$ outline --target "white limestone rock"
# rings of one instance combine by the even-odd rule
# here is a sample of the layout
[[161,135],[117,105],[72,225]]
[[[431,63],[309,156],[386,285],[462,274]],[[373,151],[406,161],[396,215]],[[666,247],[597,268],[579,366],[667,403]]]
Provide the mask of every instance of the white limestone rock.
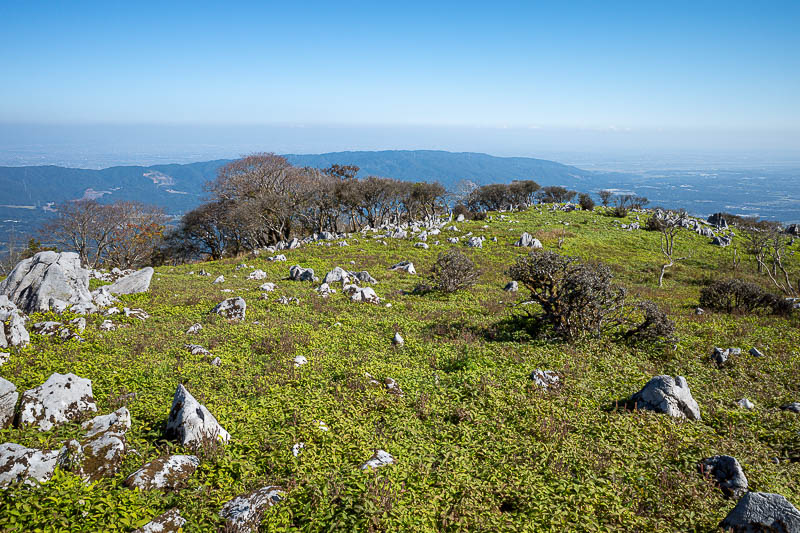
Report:
[[96,412],[97,408],[92,392],[92,385],[89,379],[79,377],[71,373],[67,374],[53,373],[44,384],[24,392],[20,405],[19,422],[21,426],[34,425],[41,431],[47,431],[58,425],[72,421],[90,412]]
[[59,451],[44,451],[36,449],[27,448],[21,445],[13,443],[0,444],[0,488],[5,488],[14,483],[21,482],[31,483],[30,480],[35,480],[39,482],[47,482],[52,476],[55,469]]
[[57,253],[52,251],[44,251],[18,263],[6,279],[0,282],[0,294],[6,295],[20,310],[26,313],[51,310],[51,302],[60,301],[70,305],[79,304],[91,304],[91,295],[89,291],[89,271],[81,267],[78,254],[70,252]]
[[199,446],[205,441],[211,440],[226,443],[230,440],[230,435],[218,422],[208,409],[197,401],[181,383],[176,390],[167,423],[166,432],[167,438],[177,441],[185,446]]
[[108,291],[113,294],[131,294],[142,293],[148,291],[154,271],[152,267],[146,267],[117,280],[112,285],[108,286]]
[[172,455],[167,457],[161,457],[149,462],[126,478],[124,482],[125,486],[142,490],[179,489],[187,479],[193,475],[200,464],[199,458],[193,455]]

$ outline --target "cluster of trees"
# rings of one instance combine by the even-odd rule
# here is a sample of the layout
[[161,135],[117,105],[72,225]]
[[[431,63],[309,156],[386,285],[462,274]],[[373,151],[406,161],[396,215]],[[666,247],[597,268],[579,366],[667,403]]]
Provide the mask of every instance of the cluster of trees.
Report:
[[221,167],[216,179],[207,185],[211,200],[185,215],[177,229],[168,236],[168,243],[175,254],[190,256],[205,254],[217,259],[228,253],[236,253],[271,245],[291,237],[326,232],[359,231],[367,226],[375,228],[390,222],[396,223],[406,220],[419,220],[446,210],[446,190],[438,183],[411,183],[389,178],[371,176],[361,179],[356,177],[359,167],[335,165],[323,170],[291,165],[286,158],[272,153],[250,155]]
[[134,268],[150,264],[162,240],[168,218],[161,208],[136,202],[120,201],[110,204],[102,204],[94,200],[79,200],[65,203],[58,206],[56,216],[44,224],[40,232],[43,240],[61,249],[71,250],[79,253],[82,263],[94,268],[101,264],[123,268]]
[[573,201],[578,192],[559,186],[550,186],[542,187],[536,182],[532,180],[516,180],[509,184],[492,184],[474,188],[463,200],[467,208],[473,212],[507,210],[518,208],[526,208],[537,202],[542,203],[561,203]]

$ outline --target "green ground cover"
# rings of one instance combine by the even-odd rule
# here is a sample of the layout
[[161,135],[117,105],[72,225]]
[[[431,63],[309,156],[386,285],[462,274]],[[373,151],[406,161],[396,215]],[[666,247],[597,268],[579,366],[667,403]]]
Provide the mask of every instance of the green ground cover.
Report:
[[[13,354],[0,373],[21,391],[42,384],[52,372],[70,372],[91,379],[100,414],[127,404],[134,422],[127,441],[133,449],[118,476],[89,485],[67,472],[38,487],[19,486],[0,492],[0,529],[8,531],[127,531],[176,505],[187,520],[186,531],[214,531],[222,525],[217,515],[222,504],[242,492],[268,484],[284,487],[286,499],[266,512],[263,531],[712,531],[734,505],[697,472],[697,461],[714,454],[731,454],[741,462],[753,490],[779,493],[800,506],[800,415],[779,410],[780,405],[800,399],[800,319],[693,312],[705,281],[735,276],[758,280],[747,257],[734,273],[732,250],[711,246],[708,239],[684,230],[677,239],[678,255],[690,257],[668,270],[663,290],[656,287],[661,258],[658,233],[620,230],[611,217],[585,212],[550,212],[536,208],[501,219],[458,223],[460,231],[488,237],[482,250],[444,243],[449,232],[429,238],[430,250],[414,248],[413,241],[351,237],[347,247],[310,246],[288,251],[286,264],[250,257],[157,269],[149,293],[123,297],[123,305],[145,308],[151,319],[111,318],[129,327],[106,333],[97,329],[103,318],[90,316],[83,343],[33,335],[31,345]],[[504,293],[508,267],[525,251],[511,245],[524,230],[540,238],[546,249],[609,263],[619,281],[636,297],[654,299],[677,324],[678,345],[629,347],[603,338],[570,344],[533,339],[522,329],[510,327],[527,292]],[[183,383],[233,436],[226,448],[202,453],[203,463],[182,491],[140,493],[121,486],[125,477],[148,460],[183,450],[161,436],[177,383]],[[702,422],[678,421],[659,414],[615,410],[615,403],[632,395],[656,374],[684,375],[702,412]],[[452,295],[409,294],[421,277],[387,270],[396,261],[412,260],[421,276],[429,271],[439,252],[454,245],[466,253],[483,272],[475,287]],[[314,291],[315,284],[285,281],[291,264],[314,268],[320,277],[334,267],[369,271],[379,282],[373,287],[384,302],[379,305],[353,303],[340,291],[325,300]],[[43,433],[33,429],[2,429],[0,441],[53,450],[81,431],[77,423]],[[217,303],[231,295],[246,298],[247,320],[232,324],[208,312]],[[561,372],[564,386],[548,393],[534,387],[528,375],[537,368]],[[708,359],[713,347],[741,346],[743,353],[721,370]],[[398,463],[371,472],[358,469],[378,448],[390,452]],[[365,374],[394,378],[405,393],[400,397],[370,386]],[[222,359],[220,368],[184,349],[185,342],[200,344]],[[278,289],[263,300],[258,286],[267,281],[277,282]],[[256,267],[267,272],[267,280],[245,279]],[[735,403],[746,396],[757,408],[746,412]],[[185,330],[196,321],[204,326],[196,336],[186,336]],[[280,296],[298,297],[300,304],[279,304]],[[406,339],[402,348],[391,344],[395,331]],[[746,355],[753,345],[766,354],[763,359]],[[294,458],[291,446],[304,441],[303,453]],[[294,356],[304,355],[309,363],[295,369]],[[222,273],[227,281],[219,286],[210,282]],[[188,274],[203,267],[212,277]],[[138,393],[134,401],[118,399],[129,392]],[[243,261],[253,268],[235,270]]]

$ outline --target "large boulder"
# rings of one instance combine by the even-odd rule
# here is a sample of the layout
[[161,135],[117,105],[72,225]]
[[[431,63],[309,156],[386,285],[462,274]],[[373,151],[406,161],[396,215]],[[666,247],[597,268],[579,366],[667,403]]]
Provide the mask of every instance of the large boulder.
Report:
[[0,488],[4,488],[13,483],[33,480],[44,482],[50,479],[55,469],[59,453],[58,451],[45,451],[29,448],[13,443],[0,444]]
[[727,497],[739,498],[747,492],[748,486],[748,481],[739,462],[733,456],[723,455],[718,455],[701,460],[699,467],[702,474],[710,476]]
[[0,429],[4,429],[8,427],[13,423],[17,402],[19,395],[16,386],[9,381],[2,378],[0,378]]
[[749,492],[742,497],[719,525],[723,530],[738,533],[800,533],[800,512],[783,496],[771,493]]
[[24,392],[20,404],[19,422],[20,426],[31,425],[37,426],[40,431],[47,431],[54,427],[79,418],[88,413],[97,411],[92,391],[92,385],[89,379],[79,377],[71,373],[67,374],[53,373],[44,384]]
[[146,292],[149,288],[152,277],[154,273],[154,269],[150,267],[146,267],[142,269],[119,279],[109,286],[108,291],[113,294],[132,294]]
[[636,408],[648,410],[669,415],[676,418],[687,418],[691,420],[701,420],[699,407],[692,396],[685,378],[681,376],[673,377],[666,375],[660,375],[653,378],[638,392],[631,397],[631,401]]
[[32,257],[19,262],[4,281],[0,283],[0,294],[4,294],[21,310],[26,313],[41,311],[48,311],[55,307],[63,308],[67,305],[91,305],[91,295],[89,291],[89,271],[81,267],[78,254],[69,252],[58,253],[50,251],[37,253]]
[[244,320],[246,313],[246,301],[241,297],[233,297],[225,300],[214,307],[211,312],[219,315],[228,320]]
[[192,476],[200,464],[199,458],[193,455],[173,455],[166,457],[162,457],[148,463],[125,479],[124,484],[131,488],[138,488],[142,490],[165,489],[179,489],[188,478]]
[[199,403],[181,383],[175,392],[166,427],[166,437],[177,441],[185,446],[200,446],[204,443],[221,441],[227,443],[231,436],[217,421],[207,408]]
[[176,533],[180,532],[186,523],[185,519],[181,517],[180,512],[177,508],[173,508],[156,517],[146,524],[131,533]]
[[322,281],[323,284],[342,283],[350,283],[350,273],[341,268],[337,266],[326,274]]
[[266,486],[247,494],[241,495],[224,504],[219,514],[226,522],[225,531],[233,533],[246,533],[257,531],[265,511],[270,507],[281,501],[283,492],[278,486]]

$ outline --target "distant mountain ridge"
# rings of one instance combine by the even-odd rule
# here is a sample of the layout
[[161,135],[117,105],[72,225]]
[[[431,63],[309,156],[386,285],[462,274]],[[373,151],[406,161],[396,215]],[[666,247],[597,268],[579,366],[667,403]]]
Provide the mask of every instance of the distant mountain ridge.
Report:
[[[482,153],[423,150],[391,150],[387,151],[356,151],[315,154],[290,154],[286,156],[294,165],[324,168],[334,163],[359,165],[361,176],[376,175],[411,181],[438,181],[450,190],[464,178],[480,185],[517,179],[533,179],[544,185],[560,185],[584,192],[594,192],[606,188],[633,192],[649,197],[654,205],[686,209],[693,214],[702,215],[723,211],[757,215],[786,222],[797,222],[800,215],[800,172],[780,172],[767,170],[706,172],[666,171],[635,174],[589,171],[552,161],[525,157],[498,157]],[[162,206],[170,215],[179,215],[202,203],[206,194],[202,185],[216,177],[217,170],[230,160],[215,160],[186,164],[163,164],[148,166],[117,166],[99,170],[46,166],[0,167],[0,243],[8,241],[9,233],[32,234],[43,218],[50,216],[52,205],[81,198],[95,198],[99,201],[131,200]]]

